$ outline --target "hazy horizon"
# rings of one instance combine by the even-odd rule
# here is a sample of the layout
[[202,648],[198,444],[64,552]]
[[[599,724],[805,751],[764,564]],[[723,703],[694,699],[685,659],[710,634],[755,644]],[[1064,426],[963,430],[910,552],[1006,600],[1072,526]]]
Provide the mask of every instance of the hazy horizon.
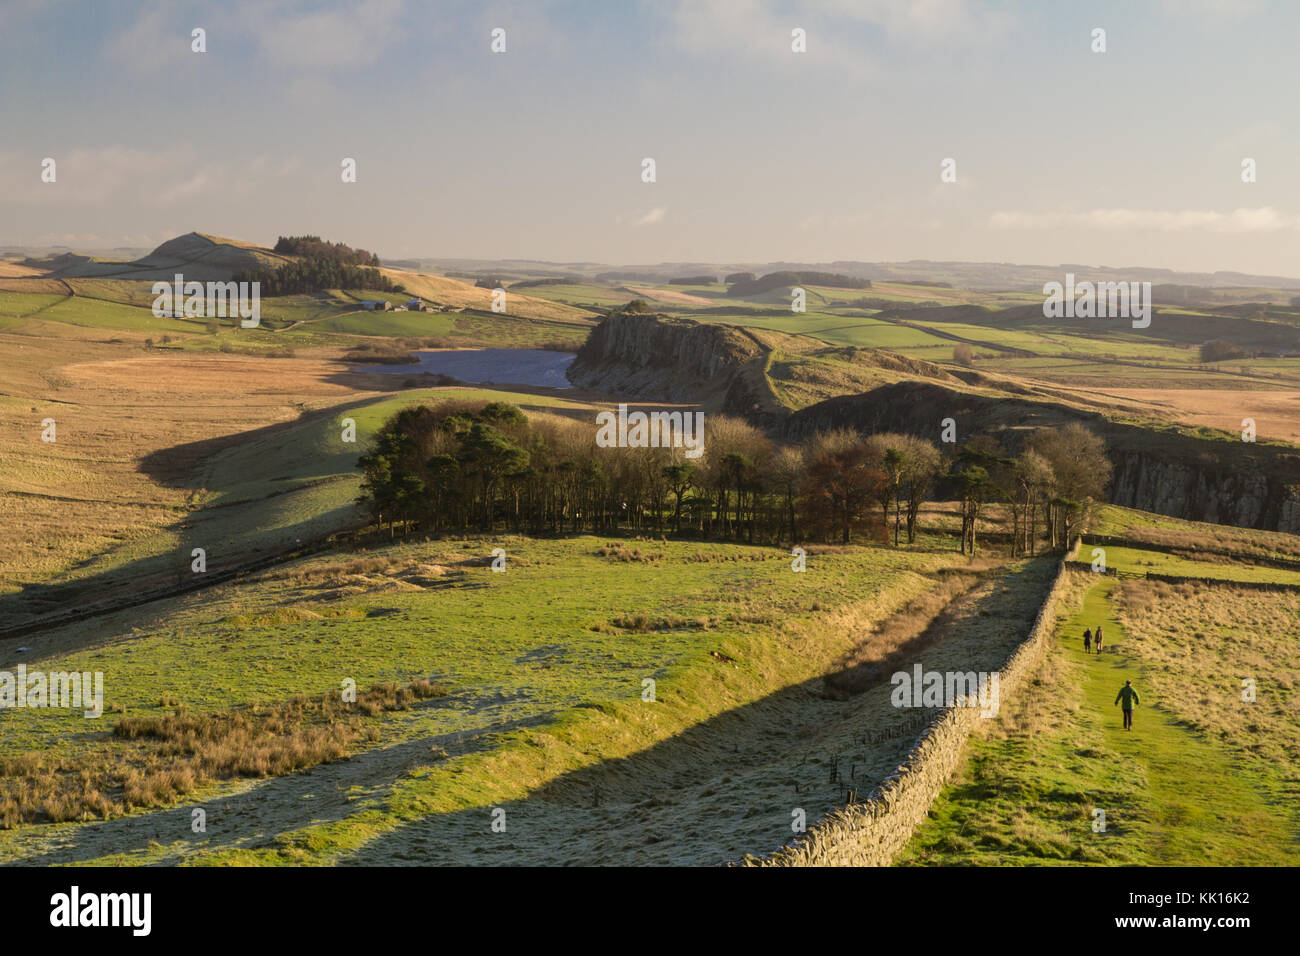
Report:
[[[9,134],[0,150],[0,244],[143,249],[192,230],[271,244],[279,234],[314,233],[374,250],[386,259],[466,259],[609,263],[932,262],[1101,265],[1289,277],[1300,252],[1300,184],[1284,172],[1300,153],[1300,138],[1282,120],[1293,85],[1290,49],[1300,9],[1269,3],[1161,2],[1135,8],[1116,3],[1080,10],[943,0],[917,4],[829,0],[813,12],[761,0],[661,4],[418,4],[393,0],[314,4],[138,3],[109,7],[15,0],[0,10],[0,120]],[[344,157],[357,160],[357,182],[339,180]],[[57,182],[40,181],[43,158],[57,160]],[[207,53],[190,51],[194,27],[205,29]],[[807,53],[790,50],[794,28],[806,30]],[[956,182],[940,182],[941,162],[956,160]],[[492,30],[505,29],[506,53],[491,52]],[[1241,181],[1244,158],[1257,162],[1257,182]],[[640,179],[645,157],[656,159],[656,182]],[[1091,51],[1097,27],[1106,29],[1106,52]]]

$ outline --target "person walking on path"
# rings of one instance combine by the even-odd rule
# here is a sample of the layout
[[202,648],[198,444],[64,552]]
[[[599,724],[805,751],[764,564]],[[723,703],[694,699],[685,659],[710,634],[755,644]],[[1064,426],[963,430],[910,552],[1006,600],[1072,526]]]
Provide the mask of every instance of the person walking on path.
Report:
[[1123,724],[1125,730],[1132,730],[1132,715],[1133,707],[1140,702],[1138,693],[1132,688],[1131,680],[1126,680],[1125,685],[1120,690],[1115,701],[1116,705],[1122,702]]
[[1095,633],[1095,645],[1097,654],[1101,655],[1102,651],[1103,640],[1102,627],[1099,625]]
[[1091,653],[1091,647],[1092,637],[1090,628],[1085,628],[1083,639],[1085,653]]

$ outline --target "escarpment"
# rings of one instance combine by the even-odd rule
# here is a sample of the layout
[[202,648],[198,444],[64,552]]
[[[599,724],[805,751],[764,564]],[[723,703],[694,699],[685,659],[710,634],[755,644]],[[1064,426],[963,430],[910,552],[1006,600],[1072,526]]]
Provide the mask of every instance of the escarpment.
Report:
[[954,419],[959,444],[978,434],[994,435],[1012,455],[1032,429],[1081,422],[1105,437],[1113,467],[1108,500],[1123,506],[1185,519],[1300,534],[1300,449],[1196,436],[1108,419],[1105,403],[1014,379],[943,366],[877,349],[834,347],[812,337],[659,315],[616,313],[605,318],[593,331],[567,373],[575,384],[633,398],[699,404],[707,411],[744,417],[782,439],[796,442],[828,428],[847,427],[866,432],[899,431],[938,441],[946,418]]

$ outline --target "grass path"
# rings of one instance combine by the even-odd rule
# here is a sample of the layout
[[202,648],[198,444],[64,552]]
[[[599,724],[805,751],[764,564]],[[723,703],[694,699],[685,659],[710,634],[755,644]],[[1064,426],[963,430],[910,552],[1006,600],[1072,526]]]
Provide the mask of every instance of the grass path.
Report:
[[[1152,865],[1234,865],[1295,864],[1294,836],[1281,809],[1266,803],[1264,796],[1221,749],[1180,724],[1144,686],[1142,668],[1124,652],[1125,635],[1109,600],[1116,581],[1109,579],[1088,590],[1081,609],[1066,623],[1063,641],[1075,640],[1074,652],[1082,654],[1082,628],[1100,623],[1107,638],[1102,655],[1084,655],[1084,708],[1104,715],[1104,743],[1124,760],[1142,766],[1151,800],[1148,851]],[[1125,732],[1115,696],[1126,679],[1132,679],[1142,699],[1134,713],[1134,730]]]
[[[1058,624],[1057,642],[1037,676],[984,735],[972,741],[969,765],[941,796],[898,862],[904,865],[1028,865],[1057,864],[1150,865],[1298,865],[1300,850],[1285,808],[1269,798],[1264,781],[1231,751],[1184,725],[1165,708],[1150,689],[1142,663],[1125,651],[1126,636],[1110,602],[1116,579],[1081,584],[1082,602]],[[1141,695],[1132,731],[1125,732],[1115,696],[1128,678]],[[1107,638],[1103,655],[1083,653],[1082,629],[1100,624]],[[1093,830],[1096,809],[1105,810],[1105,832]]]

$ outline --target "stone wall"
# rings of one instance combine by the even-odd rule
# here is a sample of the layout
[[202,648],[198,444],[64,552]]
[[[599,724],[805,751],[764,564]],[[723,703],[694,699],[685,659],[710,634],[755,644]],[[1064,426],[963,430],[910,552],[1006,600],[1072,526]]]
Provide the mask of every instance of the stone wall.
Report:
[[[905,761],[861,802],[839,808],[812,825],[807,832],[765,859],[747,861],[751,866],[888,866],[905,846],[965,756],[965,745],[975,722],[981,719],[978,707],[955,707],[946,709],[922,732]],[[1004,702],[1040,664],[1055,634],[1055,619],[1067,563],[1077,556],[1079,545],[1077,539],[1061,564],[1027,638],[1012,653],[999,672],[999,692]]]

